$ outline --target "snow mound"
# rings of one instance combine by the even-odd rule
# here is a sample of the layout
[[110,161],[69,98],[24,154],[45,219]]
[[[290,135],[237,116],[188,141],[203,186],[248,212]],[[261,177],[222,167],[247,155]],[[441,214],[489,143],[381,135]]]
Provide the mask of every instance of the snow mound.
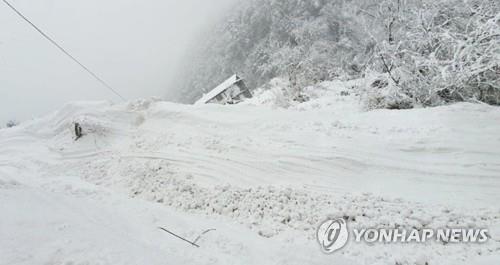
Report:
[[[12,253],[1,259],[10,262],[32,264],[38,259],[47,263],[80,262],[92,263],[104,257],[110,257],[104,264],[161,263],[169,253],[180,263],[221,264],[224,257],[230,263],[252,263],[263,252],[262,264],[322,264],[333,261],[320,253],[314,238],[316,226],[327,217],[343,217],[354,227],[410,227],[414,228],[465,227],[495,227],[500,219],[497,203],[500,198],[500,150],[500,110],[490,106],[466,103],[425,109],[364,111],[360,99],[351,88],[360,84],[355,80],[347,82],[326,82],[303,90],[309,101],[293,102],[284,109],[278,99],[265,92],[242,105],[230,106],[209,105],[192,106],[161,102],[155,99],[112,105],[106,102],[79,102],[68,104],[55,113],[8,130],[0,130],[0,198],[7,203],[0,205],[0,211],[8,213],[0,225],[10,231],[23,231],[23,237],[17,237],[11,232],[0,230],[0,247]],[[485,244],[469,245],[431,243],[415,245],[370,245],[351,243],[338,254],[342,264],[464,264],[500,255],[496,230],[492,230],[492,240]],[[167,235],[158,236],[154,231],[164,223],[192,239],[205,229],[217,227],[217,233],[204,239],[210,250],[188,251],[182,243],[160,243]],[[30,258],[13,250],[21,246],[37,249],[39,253]],[[76,141],[73,132],[75,122],[81,125],[85,136]],[[124,247],[111,244],[115,240],[132,242]],[[39,240],[29,235],[41,230]],[[133,212],[134,218],[128,220],[128,210]],[[100,244],[98,233],[107,239]],[[62,238],[70,238],[75,241],[63,242]]]
[[344,81],[339,80],[333,81],[322,82],[316,85],[307,87],[299,91],[293,88],[287,80],[280,78],[276,78],[254,92],[254,97],[245,101],[244,104],[263,106],[268,106],[274,108],[284,108],[303,111],[318,109],[326,109],[334,111],[351,112],[358,112],[362,110],[361,101],[360,96],[355,92],[357,87],[363,83],[363,79]]

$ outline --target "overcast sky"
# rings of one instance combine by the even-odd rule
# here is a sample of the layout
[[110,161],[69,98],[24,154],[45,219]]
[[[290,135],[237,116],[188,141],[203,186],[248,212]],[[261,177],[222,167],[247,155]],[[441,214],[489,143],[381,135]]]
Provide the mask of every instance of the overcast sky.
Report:
[[[187,44],[196,36],[203,27],[215,21],[218,16],[224,12],[233,0],[72,0],[8,0],[57,42],[114,87],[128,99],[165,95],[170,80]],[[66,102],[77,100],[118,100],[114,95],[96,81],[42,37],[0,1],[0,122],[3,126],[8,119],[24,120],[39,116],[56,109]]]

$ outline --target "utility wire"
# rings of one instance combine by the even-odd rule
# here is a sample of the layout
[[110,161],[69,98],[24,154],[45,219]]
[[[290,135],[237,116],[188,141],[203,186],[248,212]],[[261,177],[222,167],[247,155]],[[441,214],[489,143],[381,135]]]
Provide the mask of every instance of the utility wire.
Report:
[[121,99],[125,102],[125,98],[106,82],[82,63],[68,52],[61,46],[38,27],[25,16],[6,0],[1,0],[9,7],[19,16],[29,24],[45,38],[71,59],[81,67],[99,82],[111,91]]

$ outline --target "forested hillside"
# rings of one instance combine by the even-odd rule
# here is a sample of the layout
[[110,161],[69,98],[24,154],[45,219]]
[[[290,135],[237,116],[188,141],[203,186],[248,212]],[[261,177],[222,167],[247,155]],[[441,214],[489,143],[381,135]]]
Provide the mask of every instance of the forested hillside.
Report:
[[198,40],[175,84],[174,95],[180,101],[191,102],[235,72],[244,77],[251,88],[258,88],[277,76],[288,80],[291,88],[298,91],[302,88],[325,80],[367,78],[368,86],[356,88],[369,97],[368,103],[370,108],[408,108],[416,105],[431,106],[456,101],[478,100],[491,104],[500,104],[500,3],[494,0],[471,1],[467,0],[382,0],[241,0],[216,28]]

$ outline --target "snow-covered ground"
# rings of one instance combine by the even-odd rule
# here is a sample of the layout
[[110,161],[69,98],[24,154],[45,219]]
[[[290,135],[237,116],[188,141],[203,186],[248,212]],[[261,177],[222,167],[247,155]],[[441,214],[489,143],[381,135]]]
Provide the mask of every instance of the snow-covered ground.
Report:
[[[500,257],[500,108],[468,103],[425,109],[363,111],[358,97],[353,94],[348,85],[330,82],[308,92],[312,99],[308,102],[278,109],[272,94],[265,93],[245,104],[230,106],[207,105],[195,106],[145,100],[116,105],[103,102],[80,102],[68,104],[55,113],[0,132],[0,264],[486,264],[498,264]],[[328,216],[346,217],[351,227],[488,227],[492,238],[486,244],[366,244],[353,242],[334,255],[323,255],[314,238],[317,225]],[[161,226],[192,240],[207,229],[217,229],[202,236],[196,248],[158,229]],[[74,122],[80,123],[86,136],[75,142],[71,129]]]

